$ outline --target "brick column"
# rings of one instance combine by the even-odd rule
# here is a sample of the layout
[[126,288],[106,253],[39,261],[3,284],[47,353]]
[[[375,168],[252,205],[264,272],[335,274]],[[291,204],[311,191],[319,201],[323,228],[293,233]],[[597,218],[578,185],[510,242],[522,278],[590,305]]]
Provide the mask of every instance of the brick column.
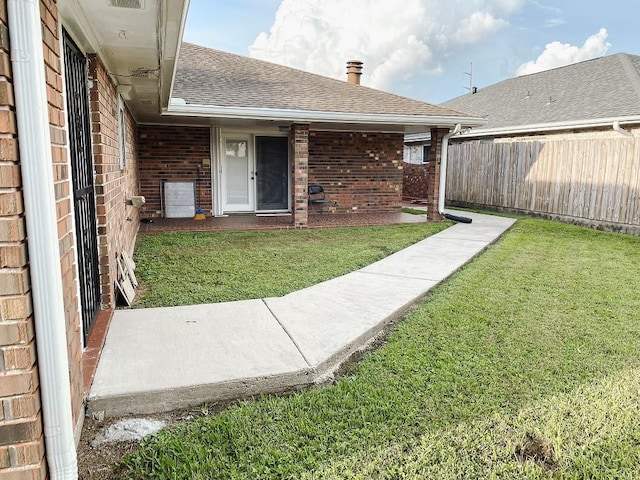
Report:
[[427,167],[427,190],[428,210],[427,217],[429,221],[438,221],[442,220],[442,216],[438,213],[438,205],[440,174],[442,147],[442,140],[444,135],[448,133],[448,129],[431,128],[431,147],[429,153],[429,163]]
[[292,204],[292,209],[293,223],[295,227],[306,227],[308,224],[308,164],[309,139],[309,126],[295,124],[291,126],[290,137],[290,155],[292,159],[293,173]]

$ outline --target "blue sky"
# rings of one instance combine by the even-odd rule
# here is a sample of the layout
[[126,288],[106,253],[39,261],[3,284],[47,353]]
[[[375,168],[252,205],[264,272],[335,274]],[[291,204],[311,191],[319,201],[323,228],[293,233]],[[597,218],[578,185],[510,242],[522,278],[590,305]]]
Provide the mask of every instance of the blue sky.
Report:
[[365,61],[362,81],[365,85],[432,103],[439,103],[466,93],[472,63],[473,85],[480,88],[514,76],[619,52],[640,54],[637,29],[637,0],[612,0],[608,2],[569,0],[552,1],[542,0],[238,0],[231,1],[191,0],[184,40],[209,47],[262,59],[337,78],[345,78],[345,62],[354,59]]

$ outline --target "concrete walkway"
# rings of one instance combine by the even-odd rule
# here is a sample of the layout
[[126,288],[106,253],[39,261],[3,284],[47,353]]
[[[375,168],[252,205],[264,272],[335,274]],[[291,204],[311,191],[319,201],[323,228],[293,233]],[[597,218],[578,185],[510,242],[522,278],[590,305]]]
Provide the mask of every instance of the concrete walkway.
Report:
[[514,223],[513,219],[464,212],[464,216],[473,217],[473,223],[456,225],[360,270],[281,297],[204,305],[115,311],[87,403],[87,413],[109,416],[152,413],[216,401],[304,387],[330,378],[336,368],[354,353],[376,338],[388,323],[396,319],[437,284],[448,277],[494,242]]

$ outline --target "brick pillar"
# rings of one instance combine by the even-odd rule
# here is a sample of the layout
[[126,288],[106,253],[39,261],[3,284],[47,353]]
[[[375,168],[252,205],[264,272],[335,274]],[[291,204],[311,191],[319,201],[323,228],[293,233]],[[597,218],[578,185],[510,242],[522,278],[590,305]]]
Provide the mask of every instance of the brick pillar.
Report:
[[295,227],[306,227],[308,224],[308,164],[309,139],[309,126],[295,124],[291,126],[290,137],[290,154],[292,159],[293,169],[292,209],[293,219],[293,223]]
[[442,220],[442,216],[438,213],[438,205],[440,174],[442,147],[442,140],[444,135],[448,133],[449,129],[431,128],[431,147],[429,153],[429,163],[427,167],[427,174],[428,210],[427,217],[429,221],[438,221]]

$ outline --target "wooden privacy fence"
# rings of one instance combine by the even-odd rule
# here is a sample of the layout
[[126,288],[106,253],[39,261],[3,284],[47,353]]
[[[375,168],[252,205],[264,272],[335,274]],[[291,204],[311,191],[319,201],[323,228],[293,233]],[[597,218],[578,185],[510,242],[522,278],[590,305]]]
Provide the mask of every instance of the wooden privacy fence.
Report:
[[640,224],[640,138],[617,135],[615,138],[541,139],[487,142],[476,140],[451,143],[448,152],[446,199],[450,205],[482,207],[532,213],[607,229],[638,232]]

